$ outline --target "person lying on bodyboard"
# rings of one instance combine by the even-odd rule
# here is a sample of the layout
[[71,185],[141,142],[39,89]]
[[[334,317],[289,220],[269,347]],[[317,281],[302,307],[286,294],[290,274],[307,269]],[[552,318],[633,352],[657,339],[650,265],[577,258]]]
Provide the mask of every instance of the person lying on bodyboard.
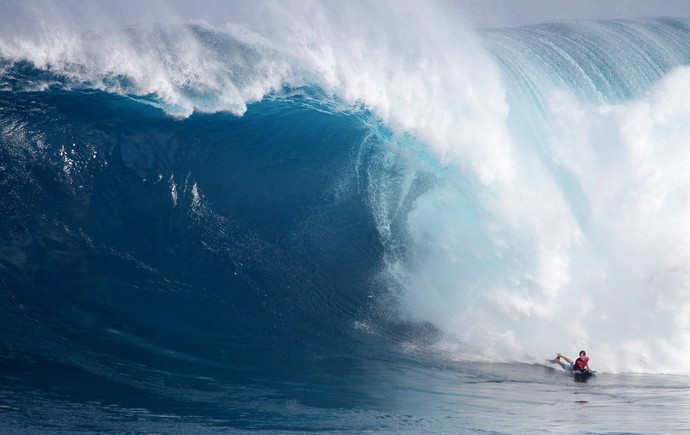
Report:
[[[556,359],[551,360],[552,363],[556,363],[560,365],[564,370],[578,374],[593,373],[588,364],[589,358],[584,350],[579,351],[579,357],[574,361],[558,352]],[[561,361],[561,357],[564,361]]]

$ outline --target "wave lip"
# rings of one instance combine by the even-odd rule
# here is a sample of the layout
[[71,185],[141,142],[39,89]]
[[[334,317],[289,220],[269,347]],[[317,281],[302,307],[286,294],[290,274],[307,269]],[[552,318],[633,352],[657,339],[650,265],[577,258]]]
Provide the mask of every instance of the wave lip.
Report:
[[[184,25],[159,25],[151,27],[132,27],[103,34],[93,35],[66,32],[62,29],[38,39],[5,39],[0,42],[0,57],[4,60],[3,76],[18,77],[27,76],[21,72],[31,66],[34,82],[26,79],[23,83],[28,90],[51,87],[67,89],[93,89],[124,95],[130,95],[159,105],[175,116],[188,116],[195,110],[206,112],[226,111],[237,114],[245,113],[247,103],[259,101],[267,94],[281,89],[289,73],[289,67],[259,36],[231,27],[226,30],[214,29],[202,23]],[[35,83],[37,73],[45,75],[42,83]]]

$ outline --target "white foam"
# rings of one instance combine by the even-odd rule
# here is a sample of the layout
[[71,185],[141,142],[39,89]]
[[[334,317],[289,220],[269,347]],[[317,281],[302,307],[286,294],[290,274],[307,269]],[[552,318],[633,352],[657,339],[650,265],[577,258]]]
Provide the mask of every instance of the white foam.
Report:
[[552,117],[547,142],[558,168],[579,188],[578,200],[568,197],[573,193],[548,171],[549,164],[536,159],[529,144],[513,142],[514,176],[510,183],[477,184],[470,196],[479,210],[475,217],[461,211],[468,194],[455,192],[453,182],[419,198],[407,224],[420,262],[413,271],[406,304],[416,317],[434,321],[452,336],[487,353],[521,360],[527,355],[538,359],[559,351],[574,355],[581,347],[589,350],[597,369],[609,371],[654,372],[690,374],[682,357],[689,351],[690,295],[690,152],[688,146],[690,112],[690,69],[680,68],[667,76],[643,98],[612,106],[583,103],[561,92],[554,93],[549,108]]

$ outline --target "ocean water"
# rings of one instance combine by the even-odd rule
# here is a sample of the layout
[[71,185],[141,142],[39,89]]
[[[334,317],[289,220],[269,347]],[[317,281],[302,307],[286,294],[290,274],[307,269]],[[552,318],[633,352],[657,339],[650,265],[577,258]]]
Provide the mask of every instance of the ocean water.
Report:
[[[0,41],[0,429],[4,433],[131,433],[322,432],[345,433],[684,433],[690,428],[690,237],[690,20],[681,18],[562,22],[473,32],[448,4],[380,3],[364,11],[361,4],[306,3],[237,5],[236,20],[226,24],[148,20],[126,25],[87,9],[99,26],[75,26],[65,11],[18,9],[16,22],[4,17]],[[598,375],[581,382],[546,361],[558,352],[573,356],[585,348]]]

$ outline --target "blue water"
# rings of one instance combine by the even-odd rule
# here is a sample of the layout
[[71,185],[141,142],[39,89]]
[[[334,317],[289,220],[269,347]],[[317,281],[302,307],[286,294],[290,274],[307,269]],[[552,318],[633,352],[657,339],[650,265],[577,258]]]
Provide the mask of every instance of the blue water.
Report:
[[[88,33],[49,26],[2,36],[0,48],[0,428],[7,433],[221,433],[230,431],[440,433],[680,433],[690,428],[689,325],[690,151],[687,147],[690,77],[690,21],[678,19],[559,23],[472,32],[439,5],[419,11],[374,9],[370,19],[388,17],[376,30],[362,25],[356,9],[321,5],[287,24],[279,6],[266,21],[246,19],[222,28],[206,24],[141,24]],[[558,352],[573,355],[586,347],[597,375],[582,383],[544,361]]]

